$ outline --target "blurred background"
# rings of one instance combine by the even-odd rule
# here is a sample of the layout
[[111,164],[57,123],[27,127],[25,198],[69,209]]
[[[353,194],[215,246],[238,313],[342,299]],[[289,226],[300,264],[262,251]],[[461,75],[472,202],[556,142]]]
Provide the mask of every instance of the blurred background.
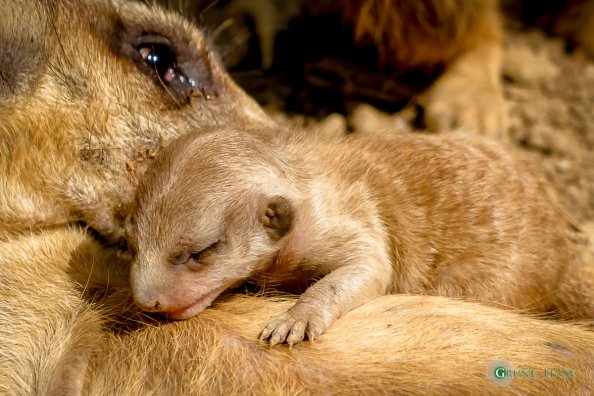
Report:
[[[443,70],[443,64],[432,64],[412,69],[380,57],[381,49],[372,41],[355,39],[356,20],[351,13],[360,11],[355,5],[365,0],[334,1],[330,0],[160,0],[162,4],[179,11],[205,30],[214,44],[223,62],[236,80],[263,105],[312,116],[324,116],[334,112],[347,113],[358,102],[366,102],[388,112],[394,112],[403,108],[413,96],[428,86]],[[503,24],[506,30],[516,32],[539,31],[544,35],[563,39],[563,48],[567,53],[582,52],[594,56],[594,1],[582,0],[565,1],[559,0],[503,0],[499,7],[504,15]],[[384,0],[368,0],[367,3],[380,2]]]

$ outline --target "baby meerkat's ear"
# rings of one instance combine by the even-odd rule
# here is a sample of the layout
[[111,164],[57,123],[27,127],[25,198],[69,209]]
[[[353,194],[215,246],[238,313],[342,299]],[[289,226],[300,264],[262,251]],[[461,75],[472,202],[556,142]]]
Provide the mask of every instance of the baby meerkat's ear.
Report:
[[289,200],[282,196],[273,196],[264,199],[260,209],[259,219],[271,239],[275,241],[279,240],[285,236],[290,230],[293,224],[294,212],[293,208]]

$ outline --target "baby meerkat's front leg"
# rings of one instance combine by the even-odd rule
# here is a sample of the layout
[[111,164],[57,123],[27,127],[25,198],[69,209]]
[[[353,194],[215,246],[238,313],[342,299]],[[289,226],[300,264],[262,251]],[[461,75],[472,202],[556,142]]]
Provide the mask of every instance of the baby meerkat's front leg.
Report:
[[386,294],[391,280],[392,268],[388,259],[384,257],[380,259],[368,256],[364,258],[360,258],[358,262],[345,264],[333,270],[323,278],[306,290],[292,308],[269,323],[260,334],[260,340],[269,339],[270,346],[285,342],[291,346],[302,341],[306,334],[311,341],[325,332],[334,321],[342,315],[372,299]]

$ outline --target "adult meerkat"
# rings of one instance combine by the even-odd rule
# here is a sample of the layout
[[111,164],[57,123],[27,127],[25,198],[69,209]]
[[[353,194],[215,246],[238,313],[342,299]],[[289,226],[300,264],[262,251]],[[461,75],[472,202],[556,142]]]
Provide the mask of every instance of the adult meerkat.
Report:
[[556,310],[561,317],[594,318],[594,278],[586,273],[565,234],[564,223],[538,179],[520,162],[494,143],[466,136],[432,137],[413,135],[386,138],[350,137],[336,142],[285,135],[271,136],[223,131],[185,136],[167,148],[141,181],[133,210],[127,224],[128,241],[135,257],[130,271],[135,302],[144,310],[161,312],[173,319],[186,319],[204,310],[221,292],[248,279],[266,287],[307,288],[293,307],[266,326],[260,336],[274,344],[287,341],[290,345],[320,336],[338,317],[373,298],[389,293],[429,294],[469,298],[501,306],[541,312]]

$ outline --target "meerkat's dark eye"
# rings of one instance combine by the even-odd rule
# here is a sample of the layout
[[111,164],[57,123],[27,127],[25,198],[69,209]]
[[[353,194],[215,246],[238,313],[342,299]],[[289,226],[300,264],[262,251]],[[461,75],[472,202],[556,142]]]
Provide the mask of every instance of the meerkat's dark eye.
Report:
[[[170,38],[156,32],[140,31],[131,28],[118,43],[121,43],[121,54],[133,61],[138,68],[150,77],[153,81],[165,94],[163,98],[165,104],[173,104],[180,108],[197,100],[207,100],[218,97],[219,93],[212,68],[216,63],[208,49],[203,43],[199,43],[176,36]],[[152,88],[148,92],[153,93],[156,91]]]
[[138,46],[138,51],[141,57],[148,67],[150,71],[154,74],[161,83],[170,87],[174,90],[176,94],[182,94],[191,95],[193,91],[197,90],[197,85],[196,81],[186,75],[180,66],[176,55],[172,49],[167,44],[153,43],[143,43]]
[[192,67],[194,61],[185,60],[181,59],[174,46],[167,38],[156,35],[146,35],[138,38],[135,47],[145,65],[146,69],[154,78],[171,96],[179,105],[189,101],[193,97],[199,97],[208,99],[209,95],[204,91],[204,87],[200,85],[196,79],[196,74]]
[[171,83],[175,78],[184,77],[183,74],[179,70],[176,56],[172,50],[167,45],[161,44],[147,43],[149,44],[141,44],[138,50],[142,58],[152,71],[153,70],[160,80],[166,83]]

